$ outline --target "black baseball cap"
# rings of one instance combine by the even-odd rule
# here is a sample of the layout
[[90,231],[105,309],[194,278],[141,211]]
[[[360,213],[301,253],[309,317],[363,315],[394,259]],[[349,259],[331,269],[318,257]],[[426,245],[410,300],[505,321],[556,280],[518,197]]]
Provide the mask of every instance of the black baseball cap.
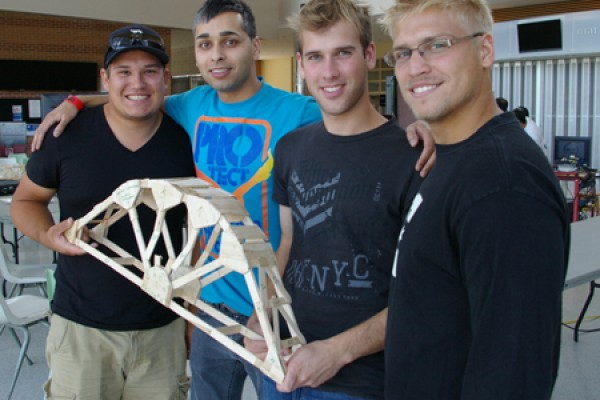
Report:
[[169,57],[165,49],[162,37],[155,30],[143,25],[130,25],[118,29],[111,33],[108,40],[108,48],[104,60],[104,68],[107,68],[110,63],[121,53],[132,50],[140,50],[145,51],[157,57],[164,66],[169,63]]

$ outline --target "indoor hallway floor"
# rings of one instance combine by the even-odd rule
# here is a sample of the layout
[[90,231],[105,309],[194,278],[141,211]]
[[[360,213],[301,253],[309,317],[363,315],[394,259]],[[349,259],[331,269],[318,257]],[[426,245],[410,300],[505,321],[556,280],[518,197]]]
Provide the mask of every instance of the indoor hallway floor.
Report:
[[[600,333],[580,333],[579,342],[573,342],[573,331],[565,327],[562,332],[562,343],[559,376],[552,400],[600,400]],[[32,338],[28,354],[34,364],[30,365],[24,362],[12,400],[41,400],[43,396],[41,387],[49,374],[45,361],[44,351],[47,328],[38,324],[32,328]],[[18,347],[12,336],[5,332],[0,335],[0,400],[6,399],[18,355]],[[588,294],[589,286],[583,285],[563,292],[563,320],[573,325]],[[20,241],[20,254],[21,262],[49,262],[52,257],[50,252],[37,244],[25,238]],[[593,320],[592,317],[600,315],[600,292],[592,301],[588,314],[588,318],[582,325],[582,329],[591,329],[600,328],[600,319]],[[250,383],[244,390],[243,400],[257,400]]]

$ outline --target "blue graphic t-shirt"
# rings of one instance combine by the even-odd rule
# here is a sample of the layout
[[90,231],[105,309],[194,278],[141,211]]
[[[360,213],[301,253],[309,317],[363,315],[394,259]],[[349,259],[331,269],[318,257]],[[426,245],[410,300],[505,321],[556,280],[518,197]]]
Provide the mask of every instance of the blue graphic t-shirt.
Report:
[[[197,176],[233,194],[245,206],[254,222],[264,230],[274,248],[279,244],[280,234],[278,205],[272,201],[272,173],[273,163],[272,152],[279,139],[288,132],[322,119],[320,111],[314,99],[274,88],[261,80],[262,86],[258,93],[248,100],[236,103],[221,103],[216,91],[208,86],[201,86],[185,93],[168,97],[165,106],[167,113],[185,129],[191,139]],[[223,303],[243,314],[251,315],[253,307],[244,279],[240,274],[231,274],[203,288],[201,295],[203,300],[214,303]]]

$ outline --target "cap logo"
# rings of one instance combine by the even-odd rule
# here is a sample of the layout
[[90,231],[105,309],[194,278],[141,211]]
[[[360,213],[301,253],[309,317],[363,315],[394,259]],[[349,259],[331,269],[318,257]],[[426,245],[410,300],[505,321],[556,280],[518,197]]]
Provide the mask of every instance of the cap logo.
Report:
[[119,54],[123,51],[131,49],[138,49],[146,51],[159,58],[163,65],[168,64],[169,58],[164,47],[164,42],[161,36],[151,29],[143,26],[130,26],[119,29],[111,34],[108,41],[109,46],[105,58],[105,68]]

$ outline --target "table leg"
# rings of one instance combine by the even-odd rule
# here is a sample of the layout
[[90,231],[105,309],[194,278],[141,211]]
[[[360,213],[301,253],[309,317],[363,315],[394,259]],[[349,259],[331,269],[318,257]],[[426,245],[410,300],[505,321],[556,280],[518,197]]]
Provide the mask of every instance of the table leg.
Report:
[[600,289],[600,285],[594,281],[590,281],[590,290],[587,298],[581,311],[576,323],[574,331],[574,341],[578,342],[579,330],[581,323],[582,323],[588,308],[594,295],[595,288],[599,287]]

